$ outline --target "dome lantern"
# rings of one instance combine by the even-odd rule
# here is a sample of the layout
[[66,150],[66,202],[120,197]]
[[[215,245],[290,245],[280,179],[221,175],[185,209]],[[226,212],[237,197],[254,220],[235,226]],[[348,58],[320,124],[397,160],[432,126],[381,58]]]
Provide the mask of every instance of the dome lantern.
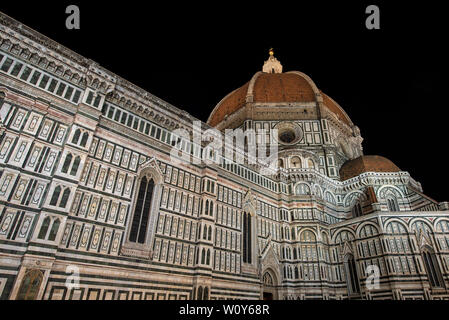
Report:
[[265,61],[263,66],[262,71],[265,73],[282,73],[282,69],[283,69],[282,65],[274,56],[274,51],[272,47],[269,51],[269,57],[267,61]]

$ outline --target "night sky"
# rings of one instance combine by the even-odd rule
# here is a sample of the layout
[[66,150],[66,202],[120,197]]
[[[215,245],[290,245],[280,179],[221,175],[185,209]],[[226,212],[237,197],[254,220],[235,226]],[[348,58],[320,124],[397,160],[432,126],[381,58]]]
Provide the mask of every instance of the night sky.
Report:
[[[254,2],[210,1],[206,4],[185,2],[181,5],[174,2],[156,6],[154,1],[129,1],[117,3],[109,1],[60,1],[56,4],[49,1],[35,1],[31,3],[0,3],[0,10],[5,13],[170,103],[205,121],[214,107],[225,95],[249,81],[255,72],[260,71],[271,46],[286,71],[297,70],[308,74],[320,89],[337,101],[361,130],[365,155],[378,154],[388,158],[422,184],[425,193],[439,202],[449,200],[449,193],[445,191],[449,178],[446,141],[447,137],[448,80],[446,75],[448,51],[445,47],[448,37],[445,10],[428,0],[420,5],[404,1],[395,1],[395,5],[381,1],[334,1],[330,3],[315,1],[295,1],[295,6],[289,1]],[[70,4],[79,5],[81,13],[81,30],[67,30],[65,26],[65,8]],[[380,30],[366,30],[365,25],[365,9],[370,3],[380,7]]]

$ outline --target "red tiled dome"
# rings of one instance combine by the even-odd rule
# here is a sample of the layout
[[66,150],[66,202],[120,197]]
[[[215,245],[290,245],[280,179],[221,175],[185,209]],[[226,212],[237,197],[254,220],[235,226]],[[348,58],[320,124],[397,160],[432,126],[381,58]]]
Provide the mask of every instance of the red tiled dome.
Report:
[[348,125],[351,123],[350,119],[337,103],[326,95],[317,89],[310,78],[299,72],[275,73],[270,73],[258,72],[249,82],[227,95],[215,108],[209,118],[208,125],[215,126],[225,119],[225,117],[230,115],[242,108],[247,102],[258,103],[302,103],[315,102],[318,93],[322,95],[325,106],[332,112],[342,121]]
[[379,156],[373,155],[375,156],[362,156],[355,159],[346,161],[340,169],[340,179],[343,181],[357,176],[363,173],[368,172],[397,172],[401,171],[394,163],[385,157]]

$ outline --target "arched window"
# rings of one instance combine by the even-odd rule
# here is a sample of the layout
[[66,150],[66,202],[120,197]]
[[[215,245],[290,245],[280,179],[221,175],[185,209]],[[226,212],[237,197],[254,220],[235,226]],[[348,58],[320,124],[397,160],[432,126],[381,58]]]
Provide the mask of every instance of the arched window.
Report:
[[72,139],[72,143],[74,144],[78,144],[80,138],[81,132],[81,130],[79,129],[77,129],[74,134],[73,138]]
[[43,241],[46,237],[50,223],[50,217],[46,217],[43,221],[41,227],[41,228],[38,235],[38,239],[43,239]]
[[153,179],[148,180],[145,175],[141,180],[138,193],[130,232],[129,241],[138,243],[143,244],[145,241],[147,230],[147,228],[152,200],[153,195],[154,183]]
[[68,153],[66,157],[61,171],[63,173],[67,173],[68,171],[73,158],[72,154]]
[[27,271],[22,281],[17,297],[18,300],[36,300],[38,296],[39,291],[43,278],[43,273],[39,270],[30,270],[32,271]]
[[292,168],[302,168],[302,163],[300,158],[296,156],[291,158],[291,164]]
[[212,201],[210,202],[209,215],[212,216],[213,216],[213,202]]
[[66,188],[64,191],[64,192],[62,196],[61,201],[59,205],[59,207],[64,208],[66,207],[68,199],[70,195],[70,188]]
[[53,241],[56,239],[56,236],[59,229],[60,224],[60,220],[58,219],[56,219],[53,223],[48,239],[48,240]]
[[206,200],[205,207],[205,214],[208,215],[209,211],[209,202],[210,201]]
[[204,290],[203,296],[203,300],[208,300],[209,298],[209,294],[208,287],[205,287]]
[[354,256],[350,254],[349,254],[345,256],[345,266],[347,282],[348,287],[350,295],[351,294],[356,294],[360,293],[360,287],[359,282]]
[[422,257],[424,262],[424,263],[429,279],[429,281],[432,287],[437,287],[439,288],[444,287],[444,283],[440,268],[439,267],[438,261],[433,250],[427,247],[423,249]]
[[308,167],[312,169],[316,168],[315,167],[315,165],[312,159],[308,159]]
[[80,145],[81,147],[85,147],[87,143],[87,141],[89,137],[89,136],[88,132],[85,132],[82,137]]
[[359,202],[355,203],[355,204],[352,209],[352,214],[354,218],[359,217],[362,215],[362,208],[360,202]]
[[294,275],[295,279],[298,279],[299,277],[298,267],[296,266],[295,265],[294,271]]
[[196,253],[196,258],[195,263],[198,264],[199,262],[199,248],[197,248]]
[[325,200],[330,203],[334,205],[336,205],[336,201],[334,195],[330,192],[325,192]]
[[296,240],[295,231],[295,230],[293,227],[291,230],[291,236],[292,240]]
[[296,194],[299,195],[310,195],[311,193],[310,187],[306,184],[304,183],[300,183],[296,188]]
[[50,205],[55,206],[56,206],[61,192],[61,187],[59,186],[57,186],[54,190],[52,197],[50,201]]
[[76,176],[81,160],[82,159],[78,156],[76,157],[71,170],[70,175],[75,176]]
[[209,265],[210,265],[210,251],[208,248],[207,255],[206,264]]
[[203,300],[203,288],[201,287],[198,288],[197,300]]
[[204,225],[203,230],[203,239],[206,240],[207,240],[207,227],[208,226]]
[[399,208],[396,197],[390,196],[386,198],[387,202],[387,203],[389,211],[395,212],[399,211]]
[[201,264],[205,265],[203,264],[205,264],[206,256],[206,252],[204,248],[202,250]]
[[243,262],[246,263],[252,263],[251,254],[252,256],[251,239],[251,216],[248,212],[244,212],[243,217]]
[[212,228],[213,227],[209,226],[208,235],[208,240],[210,241],[212,238]]

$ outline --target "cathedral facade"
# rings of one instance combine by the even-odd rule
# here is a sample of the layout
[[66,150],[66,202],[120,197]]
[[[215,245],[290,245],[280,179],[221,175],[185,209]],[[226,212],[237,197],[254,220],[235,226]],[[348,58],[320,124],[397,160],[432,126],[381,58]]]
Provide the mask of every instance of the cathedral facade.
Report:
[[[320,90],[306,74],[294,71],[285,72],[272,51],[263,66],[248,82],[222,99],[204,123],[109,71],[7,16],[0,13],[0,299],[86,300],[277,299],[449,299],[449,203],[437,202],[424,194],[420,183],[385,157],[363,155],[361,132],[339,104]],[[189,137],[194,135],[195,122],[201,131],[253,130],[255,139],[246,139],[241,154],[246,154],[264,142],[278,144],[276,166],[271,174],[261,174],[259,162],[250,163],[245,155],[242,163],[208,151],[207,141],[194,142],[174,133],[183,130]],[[173,161],[173,148],[196,161]]]

